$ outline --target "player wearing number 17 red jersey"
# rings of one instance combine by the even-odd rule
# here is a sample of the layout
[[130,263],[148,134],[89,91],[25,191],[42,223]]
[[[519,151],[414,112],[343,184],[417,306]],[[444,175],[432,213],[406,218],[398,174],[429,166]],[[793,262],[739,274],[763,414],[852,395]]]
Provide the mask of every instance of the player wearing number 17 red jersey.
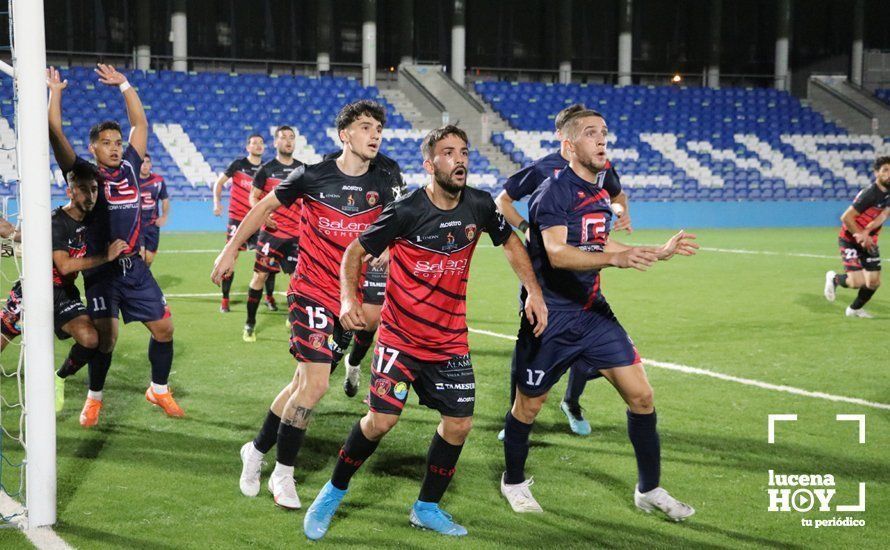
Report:
[[356,287],[363,255],[377,256],[390,248],[390,274],[386,289],[369,396],[370,411],[354,427],[342,447],[333,474],[308,511],[304,521],[304,533],[313,541],[324,536],[335,512],[347,490],[350,479],[374,451],[383,437],[396,425],[412,386],[421,403],[440,412],[441,420],[429,448],[424,480],[409,517],[413,525],[453,536],[467,535],[466,529],[456,523],[438,505],[451,480],[465,440],[470,430],[475,401],[475,380],[467,341],[466,294],[471,258],[483,231],[488,233],[494,245],[503,245],[506,257],[528,291],[524,313],[539,335],[547,324],[547,311],[524,246],[498,211],[489,193],[467,187],[468,146],[466,134],[454,125],[432,131],[422,143],[424,166],[432,182],[394,203],[346,251],[341,271],[342,322],[345,328],[356,330],[366,325]]

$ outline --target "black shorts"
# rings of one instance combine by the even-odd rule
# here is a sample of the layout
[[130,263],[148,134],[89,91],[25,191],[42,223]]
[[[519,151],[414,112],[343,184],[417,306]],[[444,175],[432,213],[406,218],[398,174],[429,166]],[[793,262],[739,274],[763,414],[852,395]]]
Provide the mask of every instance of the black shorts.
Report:
[[469,417],[473,415],[475,400],[475,380],[470,355],[454,356],[449,360],[433,362],[419,360],[390,347],[379,345],[376,349],[372,364],[369,388],[369,405],[371,410],[378,413],[400,415],[407,399],[409,386],[413,387],[421,404],[438,411],[444,416],[457,417]]
[[156,253],[159,247],[159,239],[160,229],[158,226],[151,224],[147,224],[143,226],[144,247],[146,251]]
[[299,251],[298,238],[284,238],[276,237],[264,231],[260,231],[257,239],[256,252],[256,259],[254,267],[254,272],[275,273],[282,271],[291,275],[295,270]]
[[[62,327],[73,319],[88,314],[87,310],[82,301],[78,289],[73,286],[54,286],[54,330],[57,337],[62,340],[72,337],[71,335],[63,331]],[[17,281],[11,290],[5,306],[0,312],[0,332],[9,338],[13,338],[21,334],[21,328],[19,324],[22,310],[22,293],[21,282]]]
[[321,363],[330,364],[335,358],[339,360],[352,337],[352,332],[343,330],[337,317],[329,310],[314,300],[295,293],[288,292],[289,320],[291,327],[290,352],[297,361],[309,363]]
[[[236,232],[242,221],[241,219],[229,218],[228,220],[226,242],[229,242]],[[252,250],[256,248],[259,231],[258,231],[251,235],[248,239],[238,250],[242,251],[249,249]]]
[[382,305],[384,300],[384,296],[387,277],[387,270],[386,266],[379,269],[375,269],[368,265],[363,286],[363,303],[371,305]]
[[133,255],[105,264],[85,278],[84,284],[89,314],[94,319],[122,317],[125,324],[135,321],[144,322],[151,322],[171,317],[165,298],[151,272],[140,255]]
[[842,261],[844,266],[845,272],[866,271],[881,271],[880,256],[877,240],[874,241],[874,247],[870,249],[863,248],[858,243],[847,240],[840,236],[838,240]]

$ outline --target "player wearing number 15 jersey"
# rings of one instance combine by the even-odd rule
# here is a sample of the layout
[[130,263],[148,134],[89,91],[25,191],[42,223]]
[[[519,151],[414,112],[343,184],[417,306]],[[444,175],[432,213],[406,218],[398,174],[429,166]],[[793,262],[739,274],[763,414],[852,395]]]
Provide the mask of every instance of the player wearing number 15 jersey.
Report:
[[300,258],[288,292],[291,328],[290,350],[297,362],[297,368],[291,383],[284,387],[272,404],[262,427],[255,440],[244,445],[241,451],[243,466],[240,485],[243,494],[254,497],[259,490],[260,465],[263,454],[277,444],[276,466],[268,484],[277,505],[291,509],[301,507],[293,479],[293,466],[302,444],[314,408],[326,393],[332,360],[336,357],[332,342],[340,313],[340,263],[347,246],[377,219],[384,207],[394,200],[391,173],[382,165],[371,162],[379,151],[385,118],[383,107],[372,101],[363,100],[343,106],[335,122],[344,148],[340,158],[298,168],[252,209],[218,259],[212,277],[215,283],[231,271],[234,252],[244,239],[273,211],[289,208],[299,200],[303,202],[300,230]]
[[346,329],[361,329],[366,323],[356,289],[363,255],[377,256],[390,248],[390,269],[370,387],[370,411],[354,427],[342,447],[330,481],[323,488],[304,518],[304,532],[309,539],[322,539],[348,487],[351,478],[376,449],[381,439],[396,425],[412,386],[423,404],[439,412],[441,420],[429,448],[424,478],[418,498],[410,511],[411,524],[453,536],[467,535],[467,531],[438,506],[455,472],[457,461],[470,430],[475,401],[475,380],[467,341],[466,292],[472,255],[483,232],[488,233],[494,246],[503,245],[506,257],[528,290],[525,313],[540,335],[547,323],[546,307],[524,246],[498,211],[489,193],[466,187],[469,157],[466,133],[455,126],[447,126],[428,133],[422,145],[424,166],[432,182],[391,205],[348,249],[343,261],[341,280],[342,309],[340,318]]

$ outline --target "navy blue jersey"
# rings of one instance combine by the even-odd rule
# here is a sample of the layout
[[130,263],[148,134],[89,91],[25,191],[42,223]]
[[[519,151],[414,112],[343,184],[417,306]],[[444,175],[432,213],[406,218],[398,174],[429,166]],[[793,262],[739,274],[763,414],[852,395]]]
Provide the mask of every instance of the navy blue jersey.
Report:
[[169,198],[165,181],[163,177],[155,173],[151,173],[148,178],[140,179],[140,188],[142,195],[142,222],[143,228],[153,224],[159,215],[159,203]]
[[[128,146],[124,152],[120,167],[114,169],[98,167],[98,197],[95,207],[86,220],[89,227],[87,238],[88,255],[103,254],[110,243],[118,239],[124,240],[128,245],[122,255],[129,255],[138,251],[142,245],[141,226],[141,195],[138,175],[142,164],[142,158],[132,146]],[[88,162],[76,156],[75,164]]]
[[605,303],[600,288],[599,270],[580,272],[554,268],[550,263],[542,238],[542,231],[552,227],[563,226],[567,228],[567,244],[588,252],[603,252],[611,229],[613,216],[609,192],[603,188],[606,171],[599,172],[596,183],[590,183],[577,176],[569,166],[553,177],[545,180],[531,198],[529,211],[530,233],[528,248],[535,272],[548,308],[552,310],[569,310],[592,309]]
[[[513,175],[505,182],[504,187],[509,197],[515,201],[531,195],[547,178],[552,177],[568,166],[568,161],[563,158],[559,150],[536,160]],[[618,196],[622,190],[619,177],[614,167],[607,160],[604,186],[612,198]]]

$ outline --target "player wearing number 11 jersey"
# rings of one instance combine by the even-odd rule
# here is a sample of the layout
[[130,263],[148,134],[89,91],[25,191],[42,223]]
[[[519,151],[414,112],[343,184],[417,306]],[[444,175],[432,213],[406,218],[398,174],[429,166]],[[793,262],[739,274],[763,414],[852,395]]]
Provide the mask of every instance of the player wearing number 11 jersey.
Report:
[[342,447],[330,481],[323,488],[304,518],[304,532],[310,540],[322,539],[352,477],[375,450],[384,436],[396,425],[412,386],[423,404],[440,412],[441,420],[430,444],[423,483],[409,516],[411,524],[452,536],[467,535],[467,531],[438,506],[453,476],[465,440],[470,430],[475,401],[475,380],[467,340],[466,291],[473,253],[483,231],[488,233],[494,245],[504,245],[505,256],[528,290],[524,313],[539,335],[547,324],[547,313],[525,249],[486,192],[466,187],[469,157],[466,133],[453,125],[430,132],[422,144],[425,171],[432,177],[429,185],[413,192],[391,205],[346,251],[341,272],[342,322],[346,329],[360,330],[366,324],[356,288],[363,255],[378,256],[390,248],[390,269],[370,387],[370,410],[354,427]]

